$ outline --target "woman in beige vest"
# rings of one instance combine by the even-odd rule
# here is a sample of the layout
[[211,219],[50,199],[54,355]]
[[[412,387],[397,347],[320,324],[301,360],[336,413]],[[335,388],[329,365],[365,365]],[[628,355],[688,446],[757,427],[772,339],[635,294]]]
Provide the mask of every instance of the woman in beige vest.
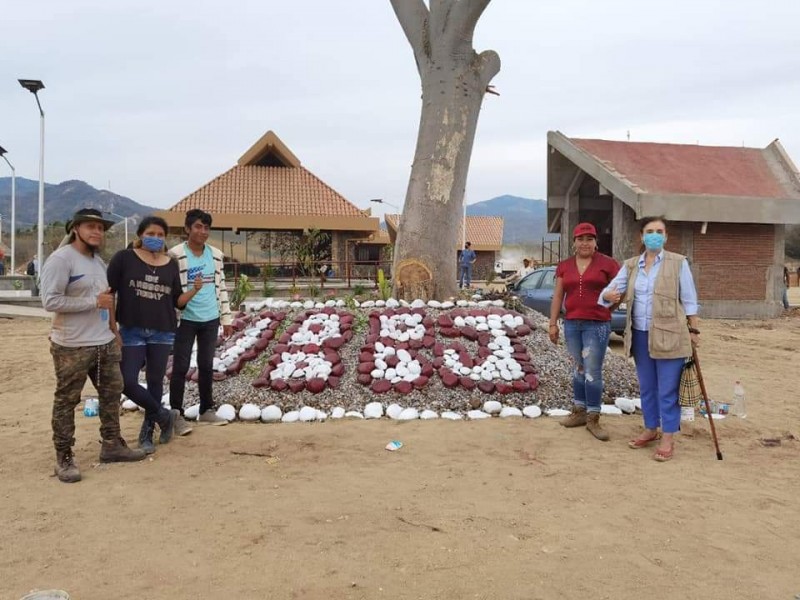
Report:
[[662,462],[670,460],[674,452],[674,435],[680,428],[680,407],[678,401],[680,378],[685,359],[692,354],[692,346],[699,342],[697,293],[688,263],[684,256],[663,250],[667,237],[667,223],[663,217],[651,217],[641,220],[641,236],[645,249],[644,253],[626,260],[616,277],[602,293],[599,303],[609,306],[625,301],[628,317],[625,338],[625,354],[634,356],[639,381],[645,430],[641,435],[629,442],[630,448],[639,449],[660,440],[653,459]]

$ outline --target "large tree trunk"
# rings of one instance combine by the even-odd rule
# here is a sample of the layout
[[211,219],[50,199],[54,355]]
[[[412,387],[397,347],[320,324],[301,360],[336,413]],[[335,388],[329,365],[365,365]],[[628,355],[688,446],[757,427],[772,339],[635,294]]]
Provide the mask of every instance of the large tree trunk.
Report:
[[422,85],[422,109],[417,144],[394,254],[395,295],[405,298],[442,299],[455,295],[457,290],[456,250],[460,247],[465,187],[480,107],[489,82],[500,71],[500,58],[493,50],[477,54],[472,46],[474,27],[491,0],[430,0],[430,10],[422,0],[390,0],[394,10],[413,49]]

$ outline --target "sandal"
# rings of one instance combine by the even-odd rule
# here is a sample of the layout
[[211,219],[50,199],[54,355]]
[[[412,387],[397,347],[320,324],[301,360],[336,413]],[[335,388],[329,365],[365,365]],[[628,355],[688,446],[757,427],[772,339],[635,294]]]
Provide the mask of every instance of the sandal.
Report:
[[657,432],[653,437],[648,438],[644,438],[638,437],[629,441],[628,444],[629,448],[634,449],[640,449],[646,447],[652,443],[661,439],[661,433]]
[[673,458],[674,450],[674,444],[671,444],[668,449],[658,448],[656,450],[653,457],[655,461],[660,462],[667,462]]

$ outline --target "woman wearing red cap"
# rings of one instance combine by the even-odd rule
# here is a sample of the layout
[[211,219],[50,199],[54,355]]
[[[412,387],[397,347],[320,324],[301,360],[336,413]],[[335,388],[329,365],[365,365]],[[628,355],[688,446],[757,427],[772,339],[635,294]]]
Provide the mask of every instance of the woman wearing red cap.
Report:
[[558,342],[559,330],[557,322],[563,306],[565,310],[564,323],[565,342],[573,364],[573,412],[560,423],[565,427],[585,426],[598,440],[607,441],[609,436],[599,423],[603,389],[602,367],[611,331],[611,314],[609,309],[598,304],[600,293],[612,280],[620,269],[618,263],[610,257],[597,251],[595,227],[590,223],[580,223],[574,228],[573,235],[575,255],[559,263],[556,270],[556,281],[550,316],[549,335],[553,344]]

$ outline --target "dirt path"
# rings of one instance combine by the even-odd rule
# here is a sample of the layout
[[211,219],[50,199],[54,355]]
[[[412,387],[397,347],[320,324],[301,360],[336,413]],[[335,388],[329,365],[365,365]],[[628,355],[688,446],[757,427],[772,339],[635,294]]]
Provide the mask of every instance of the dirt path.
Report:
[[[718,423],[725,461],[716,461],[705,421],[689,426],[679,440],[674,462],[655,464],[648,451],[630,451],[624,443],[640,428],[640,417],[607,417],[613,441],[602,445],[582,430],[565,431],[554,420],[467,422],[337,422],[270,426],[237,424],[222,428],[202,428],[158,451],[152,460],[132,465],[97,466],[97,420],[78,415],[77,456],[85,481],[68,487],[53,478],[49,417],[54,379],[46,341],[47,322],[32,320],[0,320],[2,370],[0,376],[0,521],[4,524],[0,554],[0,598],[17,599],[33,588],[65,588],[74,599],[209,598],[419,598],[586,599],[693,598],[715,600],[738,598],[793,598],[800,590],[799,441],[786,439],[787,433],[799,437],[797,369],[800,364],[800,317],[763,322],[704,322],[701,364],[712,397],[727,398],[737,377],[742,379],[748,394],[749,416],[746,422],[730,418]],[[139,415],[123,416],[124,433],[132,440],[140,424]],[[382,449],[390,439],[401,439],[406,446],[392,454]],[[785,437],[779,447],[762,447],[761,437]]]

